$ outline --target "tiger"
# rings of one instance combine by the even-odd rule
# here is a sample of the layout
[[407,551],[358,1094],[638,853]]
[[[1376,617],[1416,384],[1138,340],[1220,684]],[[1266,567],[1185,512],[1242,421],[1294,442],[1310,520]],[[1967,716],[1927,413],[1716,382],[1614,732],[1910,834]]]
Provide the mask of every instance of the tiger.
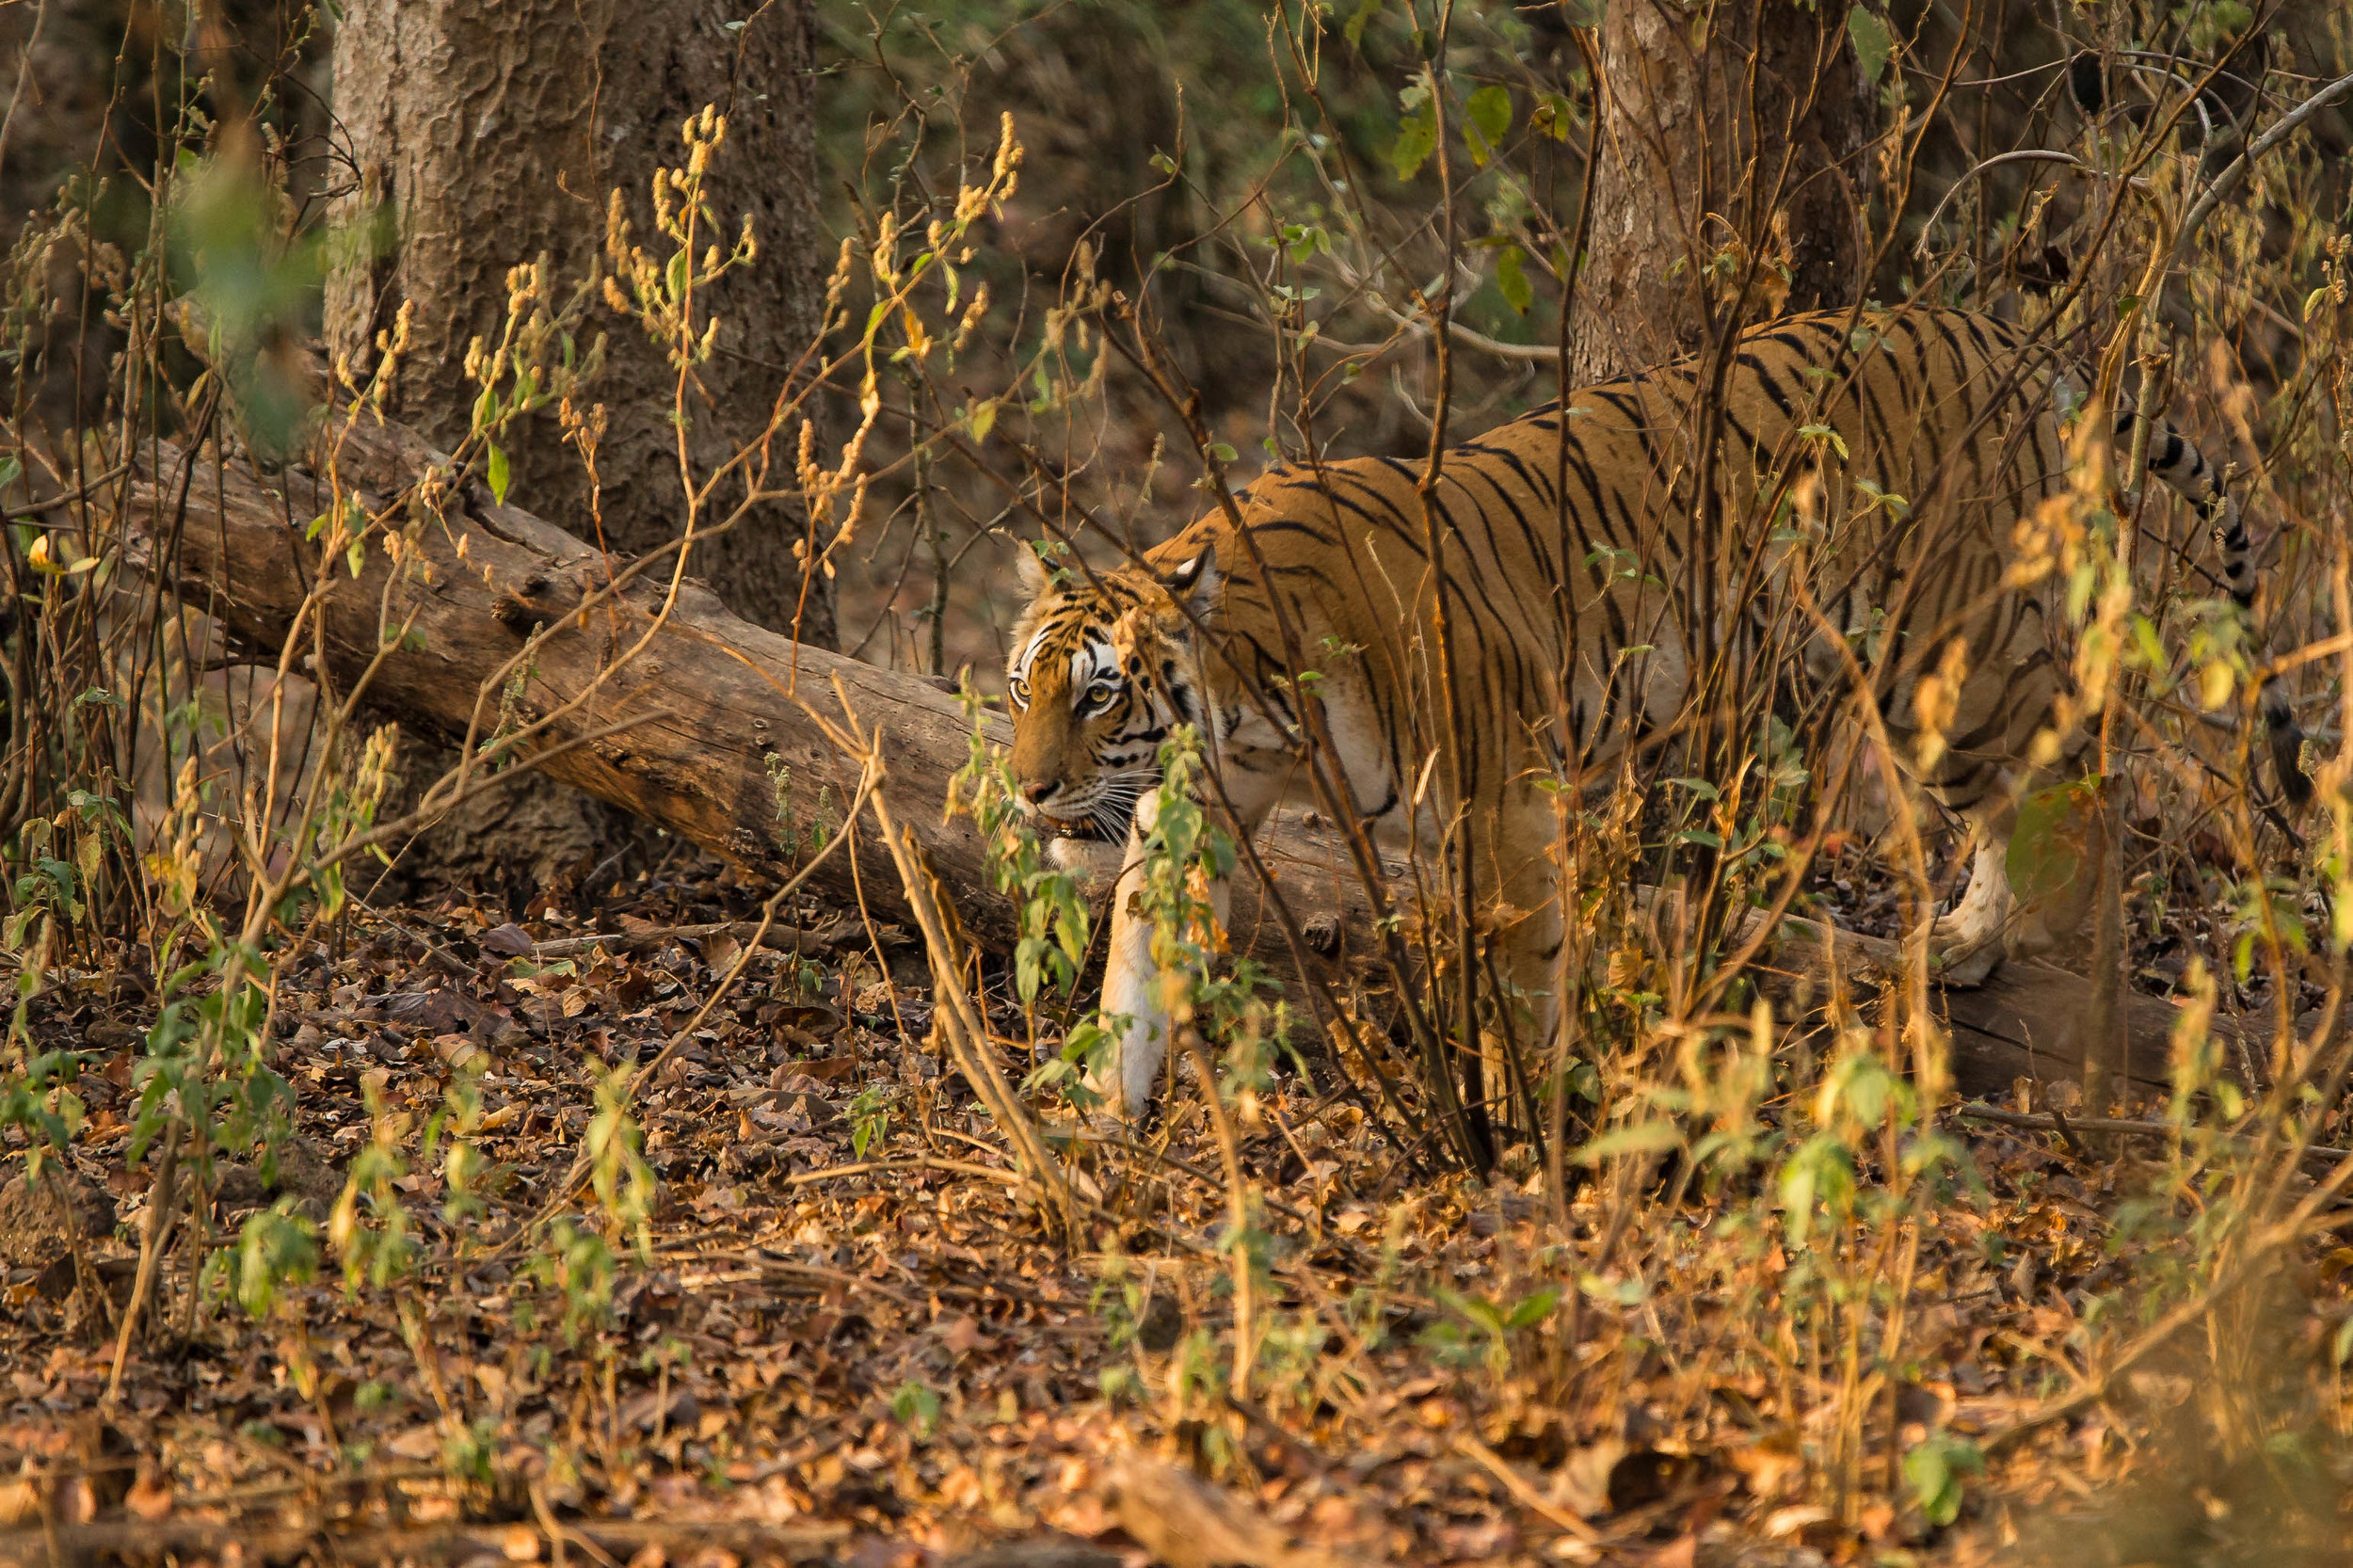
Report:
[[[1157,823],[1161,746],[1179,726],[1192,726],[1235,830],[1252,834],[1279,802],[1305,792],[1311,691],[1335,776],[1378,841],[1435,849],[1456,820],[1472,825],[1478,901],[1509,913],[1483,936],[1505,994],[1536,1000],[1547,1026],[1565,900],[1557,881],[1552,779],[1598,776],[1674,729],[1690,690],[1696,452],[1689,417],[1720,360],[1697,354],[1587,387],[1442,452],[1425,515],[1422,463],[1377,456],[1277,465],[1169,539],[1111,570],[1052,566],[1023,551],[1024,589],[1006,671],[1015,803],[1062,863],[1113,881],[1101,1016],[1110,1042],[1093,1082],[1115,1116],[1143,1114],[1168,1049],[1171,1019],[1139,891],[1143,846]],[[1764,657],[1773,616],[1807,603],[1801,676],[1817,688],[1869,678],[1889,747],[1918,787],[1959,816],[1975,839],[1967,892],[1929,934],[1946,984],[1980,984],[2018,943],[2006,851],[2021,800],[2077,754],[2081,734],[2050,757],[2053,718],[2073,683],[2057,640],[2062,575],[2025,562],[2044,504],[2073,483],[2062,400],[2079,400],[2054,351],[2016,326],[1959,309],[1904,308],[1795,314],[1747,328],[1721,363],[1712,483],[1722,516],[1779,504],[1769,547],[1717,574],[1717,648]],[[2217,548],[2221,583],[2241,614],[2252,615],[2256,555],[2224,476],[2180,430],[2152,420],[2146,471],[2189,502]],[[2284,695],[2268,683],[2259,697],[2281,792],[2300,803],[2299,735]],[[1454,723],[1430,722],[1442,709],[1441,615],[1451,665]],[[2121,395],[2105,434],[2121,445],[2136,421]],[[1945,683],[1928,720],[1915,700],[1932,671]],[[1913,743],[1941,717],[1942,755]]]

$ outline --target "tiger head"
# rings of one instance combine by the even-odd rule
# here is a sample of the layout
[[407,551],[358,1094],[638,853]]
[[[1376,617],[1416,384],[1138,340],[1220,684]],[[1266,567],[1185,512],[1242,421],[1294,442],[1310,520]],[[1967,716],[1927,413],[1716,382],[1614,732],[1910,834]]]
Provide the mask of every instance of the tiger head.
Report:
[[1212,548],[1205,545],[1173,566],[1148,561],[1088,576],[1068,570],[1051,574],[1026,550],[1021,556],[1022,579],[1032,598],[1015,627],[1007,684],[1016,727],[1011,759],[1019,809],[1049,838],[1096,844],[1124,844],[1139,800],[1160,783],[1160,747],[1173,727],[1203,720],[1195,624],[1207,612],[1217,582]]

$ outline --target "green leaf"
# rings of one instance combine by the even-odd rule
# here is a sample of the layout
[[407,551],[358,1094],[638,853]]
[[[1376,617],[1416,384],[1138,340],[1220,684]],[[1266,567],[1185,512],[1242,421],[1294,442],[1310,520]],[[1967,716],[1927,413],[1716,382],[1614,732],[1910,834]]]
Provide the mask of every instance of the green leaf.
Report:
[[[15,483],[23,474],[23,466],[19,457],[14,454],[0,455],[0,488]],[[2308,308],[2307,318],[2311,313]]]
[[308,1220],[290,1211],[293,1200],[281,1198],[272,1208],[252,1215],[245,1223],[238,1244],[236,1292],[240,1304],[257,1320],[268,1315],[281,1284],[306,1282],[316,1276],[315,1226]]
[[1659,1152],[1680,1146],[1683,1135],[1672,1122],[1653,1121],[1615,1129],[1595,1139],[1577,1151],[1577,1158],[1581,1163],[1593,1164],[1618,1154]]
[[1578,1275],[1577,1286],[1580,1293],[1590,1299],[1626,1307],[1640,1306],[1647,1297],[1646,1284],[1639,1273],[1612,1280],[1599,1273],[1588,1272]]
[[1852,5],[1847,18],[1848,33],[1867,82],[1876,84],[1884,71],[1895,50],[1894,39],[1884,20],[1863,5]]
[[1206,450],[1209,456],[1221,464],[1230,464],[1237,460],[1238,454],[1235,448],[1224,441],[1216,441],[1210,443]]
[[1517,1302],[1504,1318],[1503,1326],[1508,1331],[1516,1331],[1531,1327],[1545,1320],[1559,1304],[1560,1293],[1557,1289],[1547,1288],[1534,1292]]
[[994,399],[980,403],[972,408],[968,416],[967,424],[975,440],[984,440],[992,429],[997,417],[998,406]]
[[1542,96],[1530,116],[1531,128],[1547,135],[1557,141],[1567,141],[1575,117],[1569,98],[1560,93],[1546,93]]
[[1344,38],[1352,49],[1361,50],[1363,34],[1366,28],[1381,9],[1382,0],[1360,0],[1358,7],[1343,28]]
[[1938,1527],[1949,1526],[1958,1515],[1962,1497],[1962,1477],[1981,1473],[1985,1465],[1982,1451],[1966,1439],[1941,1432],[1933,1434],[1903,1454],[1902,1470],[1926,1520]]
[[1524,252],[1516,244],[1505,248],[1498,253],[1497,264],[1497,283],[1500,293],[1516,312],[1526,315],[1533,302],[1533,287],[1524,268]]
[[902,1384],[893,1397],[891,1406],[894,1416],[902,1425],[910,1429],[920,1438],[928,1436],[938,1417],[941,1406],[937,1394],[921,1384],[911,1381]]
[[351,541],[346,552],[346,564],[351,577],[356,579],[360,576],[363,567],[365,556],[364,543],[360,539],[356,538]]
[[1465,103],[1465,136],[1475,166],[1483,168],[1511,127],[1513,109],[1509,88],[1500,85],[1491,85],[1475,90]]
[[1426,72],[1422,78],[1408,86],[1401,94],[1401,103],[1405,111],[1400,121],[1399,134],[1389,155],[1400,181],[1412,181],[1436,149],[1436,107]]
[[487,443],[487,479],[496,504],[504,505],[511,477],[509,460],[503,449],[495,441]]
[[1834,448],[1842,460],[1849,457],[1849,448],[1842,436],[1831,425],[1817,423],[1801,426],[1798,433],[1802,439],[1825,441]]
[[2088,862],[2099,798],[2096,785],[2088,779],[2036,792],[2021,803],[2006,855],[2005,871],[2018,897],[2030,901],[2047,898],[2073,885]]

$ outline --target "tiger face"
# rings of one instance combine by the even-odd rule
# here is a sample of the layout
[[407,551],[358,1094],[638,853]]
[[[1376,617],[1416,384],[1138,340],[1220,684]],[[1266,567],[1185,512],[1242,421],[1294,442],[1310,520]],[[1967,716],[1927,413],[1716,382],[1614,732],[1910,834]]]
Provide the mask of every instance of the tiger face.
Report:
[[1203,613],[1213,574],[1207,549],[1167,571],[1148,564],[1102,573],[1092,582],[1067,573],[1051,582],[1033,557],[1024,552],[1021,574],[1033,598],[1016,626],[1007,689],[1016,727],[1011,759],[1018,808],[1048,837],[1076,844],[1124,844],[1140,799],[1160,783],[1159,748],[1174,726],[1201,719],[1194,620]]

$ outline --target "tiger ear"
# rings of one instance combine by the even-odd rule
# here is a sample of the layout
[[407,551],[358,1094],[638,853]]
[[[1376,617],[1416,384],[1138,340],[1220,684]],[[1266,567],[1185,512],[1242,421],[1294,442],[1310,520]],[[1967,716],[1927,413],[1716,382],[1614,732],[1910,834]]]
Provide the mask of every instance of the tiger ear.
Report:
[[1204,545],[1200,551],[1176,567],[1162,578],[1162,584],[1171,596],[1185,604],[1196,619],[1207,616],[1214,600],[1220,580],[1215,562],[1215,546]]
[[1016,562],[1018,577],[1024,590],[1033,599],[1042,595],[1048,587],[1049,580],[1047,570],[1034,547],[1025,541],[1018,549]]

